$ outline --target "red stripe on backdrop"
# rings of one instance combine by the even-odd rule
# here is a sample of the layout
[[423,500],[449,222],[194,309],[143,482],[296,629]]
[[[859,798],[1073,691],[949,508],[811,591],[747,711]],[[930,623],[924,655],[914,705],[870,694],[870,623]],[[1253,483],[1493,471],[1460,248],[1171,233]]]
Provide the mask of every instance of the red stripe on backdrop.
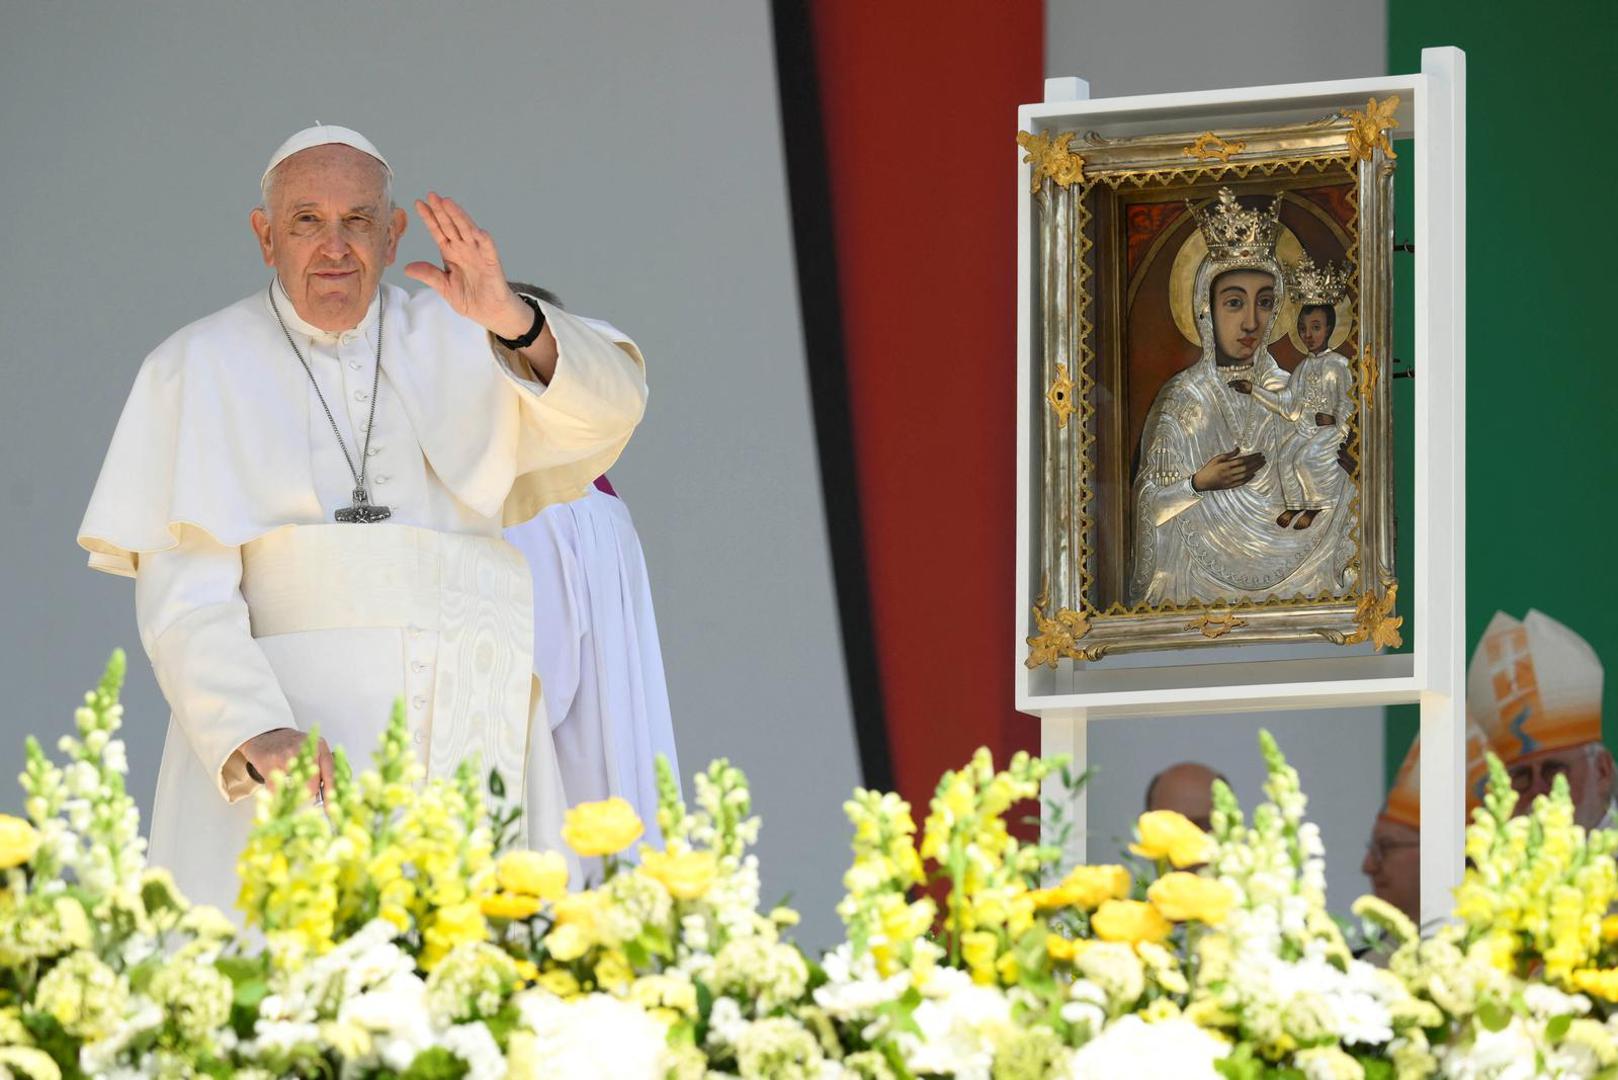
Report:
[[877,651],[895,778],[920,817],[940,773],[965,761],[975,747],[987,744],[1001,762],[1015,750],[1037,748],[1038,724],[1013,710],[1011,615],[1014,589],[1016,107],[1042,94],[1044,10],[1041,0],[872,4],[867,0],[818,0],[810,5],[823,113],[860,499]]

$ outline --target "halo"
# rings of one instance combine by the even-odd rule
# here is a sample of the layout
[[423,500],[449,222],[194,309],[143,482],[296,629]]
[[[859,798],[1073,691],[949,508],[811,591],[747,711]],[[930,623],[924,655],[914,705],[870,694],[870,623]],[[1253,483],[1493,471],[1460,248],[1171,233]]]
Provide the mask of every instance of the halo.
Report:
[[[1336,318],[1333,331],[1327,343],[1327,349],[1336,350],[1348,338],[1351,328],[1352,303],[1346,294],[1334,307]],[[1301,355],[1308,356],[1310,351],[1303,344],[1296,331],[1297,318],[1303,306],[1289,299],[1281,315],[1287,318],[1285,335]]]
[[[1197,271],[1208,249],[1200,228],[1193,226],[1189,235],[1177,252],[1171,268],[1169,287],[1169,301],[1173,318],[1182,335],[1192,344],[1201,347],[1193,312],[1192,293]],[[1276,259],[1284,265],[1295,263],[1304,253],[1304,249],[1294,233],[1282,224],[1276,246]],[[1276,316],[1267,340],[1272,343],[1288,333],[1295,333],[1298,306],[1289,298]],[[1339,326],[1346,332],[1346,320],[1340,320]]]

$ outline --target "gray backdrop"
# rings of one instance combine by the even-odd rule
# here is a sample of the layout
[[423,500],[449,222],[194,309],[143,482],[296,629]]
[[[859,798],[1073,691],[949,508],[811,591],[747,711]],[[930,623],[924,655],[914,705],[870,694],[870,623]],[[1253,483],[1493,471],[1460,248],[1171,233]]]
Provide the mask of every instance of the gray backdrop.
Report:
[[[58,734],[113,646],[132,649],[127,726],[134,795],[149,809],[166,712],[135,635],[131,582],[89,572],[73,538],[119,410],[141,357],[172,331],[268,281],[246,223],[264,161],[287,134],[315,121],[345,124],[369,134],[394,165],[401,202],[431,188],[456,196],[496,236],[511,275],[553,286],[574,311],[610,318],[636,338],[649,358],[650,412],[611,478],[633,511],[650,566],[684,770],[726,754],[754,776],[767,901],[794,892],[810,942],[832,935],[848,836],[840,807],[858,777],[826,548],[799,322],[767,7],[747,0],[653,3],[145,3],[49,4],[0,3],[0,316],[4,321],[5,394],[0,409],[0,533],[4,570],[0,808],[21,804],[14,776],[24,733]],[[415,219],[388,280],[417,289],[397,268],[436,251]]]
[[[1087,78],[1092,98],[1371,76],[1386,70],[1386,12],[1382,0],[1222,0],[1190,5],[1173,0],[1132,0],[1128,4],[1091,0],[1047,0],[1046,75]],[[1155,771],[1178,760],[1202,760],[1227,774],[1245,807],[1259,800],[1263,771],[1255,739],[1260,726],[1272,730],[1297,769],[1327,847],[1328,896],[1333,909],[1342,911],[1370,885],[1359,869],[1365,843],[1383,796],[1383,709],[1372,708],[1265,715],[1105,721],[1091,724],[1088,749],[1098,769],[1090,788],[1090,855],[1113,851],[1142,809],[1145,786]]]

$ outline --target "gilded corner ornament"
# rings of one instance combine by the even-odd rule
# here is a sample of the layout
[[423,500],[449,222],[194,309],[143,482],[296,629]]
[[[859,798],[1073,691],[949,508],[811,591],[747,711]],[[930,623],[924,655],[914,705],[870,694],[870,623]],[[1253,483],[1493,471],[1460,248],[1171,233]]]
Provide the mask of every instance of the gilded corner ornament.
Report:
[[1084,182],[1084,158],[1069,149],[1069,144],[1076,136],[1076,132],[1063,132],[1052,135],[1018,131],[1017,142],[1026,152],[1022,160],[1031,166],[1030,192],[1037,195],[1044,180],[1048,177],[1063,189],[1077,182]]
[[1246,621],[1235,616],[1233,612],[1227,610],[1217,615],[1209,611],[1187,625],[1187,630],[1199,630],[1204,637],[1211,639],[1219,638],[1234,629],[1247,625]]
[[1078,408],[1073,399],[1075,384],[1069,375],[1066,364],[1058,362],[1056,366],[1056,374],[1047,390],[1046,399],[1057,418],[1059,427],[1064,428]]
[[1398,582],[1390,584],[1380,599],[1371,591],[1361,594],[1355,616],[1358,628],[1344,639],[1344,644],[1356,644],[1370,640],[1378,651],[1386,647],[1398,648],[1404,642],[1399,630],[1405,618],[1392,615],[1398,590]]
[[1025,662],[1028,668],[1033,669],[1043,665],[1055,669],[1062,658],[1093,660],[1099,655],[1078,645],[1078,641],[1090,632],[1091,624],[1083,613],[1067,609],[1060,609],[1053,618],[1046,616],[1044,609],[1049,597],[1043,593],[1032,609],[1037,633],[1025,639],[1031,651]]
[[1205,161],[1216,158],[1222,162],[1229,162],[1233,156],[1242,152],[1248,146],[1244,140],[1227,140],[1210,130],[1198,136],[1196,140],[1182,149],[1182,154],[1200,161]]
[[1357,160],[1368,162],[1379,147],[1389,159],[1397,157],[1386,133],[1398,127],[1395,113],[1400,101],[1399,95],[1393,95],[1381,102],[1373,98],[1369,99],[1365,110],[1348,110],[1343,114],[1353,125],[1347,137],[1348,148]]

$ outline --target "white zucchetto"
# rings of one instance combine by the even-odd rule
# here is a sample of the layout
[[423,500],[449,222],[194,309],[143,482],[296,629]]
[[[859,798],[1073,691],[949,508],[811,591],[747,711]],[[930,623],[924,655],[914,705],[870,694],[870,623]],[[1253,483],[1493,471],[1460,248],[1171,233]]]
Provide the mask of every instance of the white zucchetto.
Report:
[[392,174],[391,167],[374,145],[362,134],[352,129],[340,126],[317,123],[294,134],[281,144],[270,160],[261,178],[261,186],[275,168],[286,159],[299,152],[318,146],[336,144],[352,147],[372,157],[382,164],[391,178]]

